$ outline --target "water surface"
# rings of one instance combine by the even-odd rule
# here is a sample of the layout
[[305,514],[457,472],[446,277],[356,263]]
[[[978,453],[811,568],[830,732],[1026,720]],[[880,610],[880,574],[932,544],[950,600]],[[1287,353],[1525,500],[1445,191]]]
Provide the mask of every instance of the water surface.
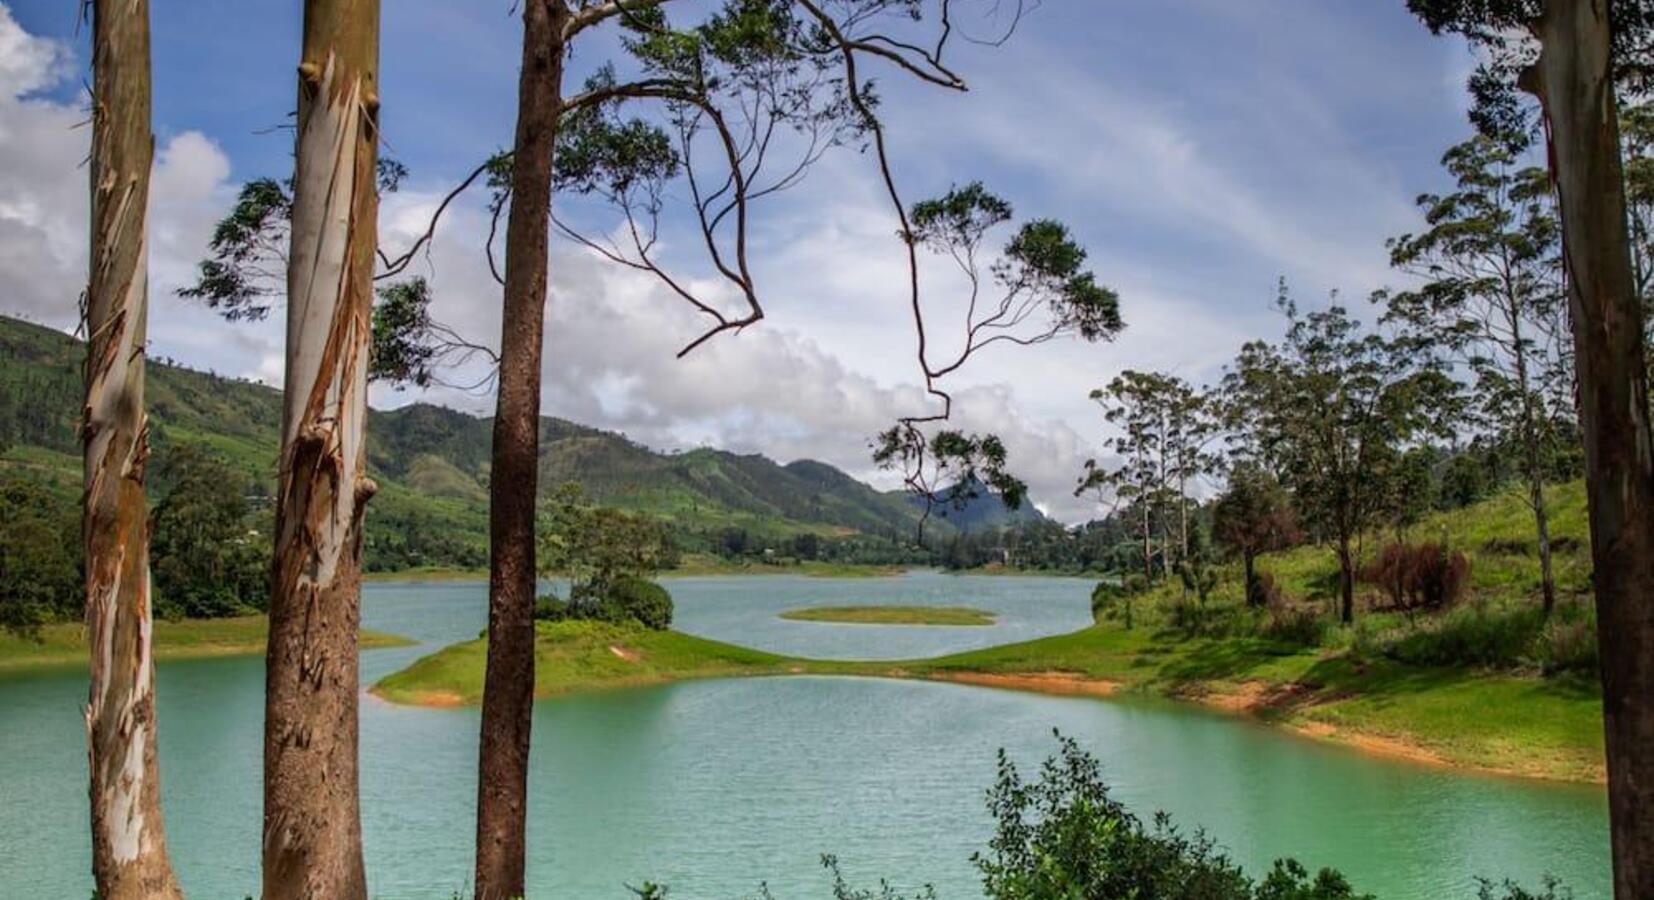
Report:
[[[835,852],[856,881],[936,884],[943,898],[980,898],[968,856],[983,845],[991,826],[980,804],[1001,746],[1030,767],[1054,749],[1050,729],[1059,728],[1099,756],[1119,796],[1144,814],[1163,808],[1188,825],[1199,823],[1254,871],[1282,854],[1341,868],[1363,889],[1397,900],[1474,897],[1472,875],[1561,876],[1585,900],[1609,897],[1605,799],[1600,789],[1465,775],[1367,757],[1184,705],[1054,697],[954,685],[872,679],[798,677],[719,680],[561,698],[537,704],[532,762],[529,882],[533,898],[629,898],[623,884],[649,879],[670,883],[674,900],[735,900],[766,880],[781,900],[822,900],[827,894],[818,854]],[[780,652],[891,659],[1064,630],[1084,618],[1088,584],[1045,579],[957,578],[926,574],[897,579],[708,578],[671,580],[684,629]],[[239,898],[257,891],[262,658],[168,662],[159,668],[163,787],[170,841],[190,898]],[[467,886],[471,860],[478,712],[398,707],[368,698],[362,708],[364,830],[372,895],[385,900],[444,899]],[[83,737],[84,675],[62,672],[0,678],[0,897],[84,899],[89,893]],[[363,653],[364,679],[371,680],[446,642],[474,636],[484,623],[483,584],[369,585],[363,623],[430,643]],[[999,626],[953,629],[800,623],[774,619],[781,608],[836,603],[967,604],[1001,613]]]

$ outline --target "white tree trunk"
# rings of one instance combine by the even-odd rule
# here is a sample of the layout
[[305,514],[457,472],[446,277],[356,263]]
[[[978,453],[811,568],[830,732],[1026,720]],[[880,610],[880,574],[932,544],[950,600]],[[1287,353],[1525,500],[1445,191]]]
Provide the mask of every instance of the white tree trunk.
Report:
[[86,557],[85,612],[90,659],[89,703],[85,713],[89,749],[93,868],[98,895],[106,900],[181,897],[167,854],[157,765],[147,514],[144,481],[148,449],[143,390],[147,297],[147,206],[152,154],[148,9],[146,0],[98,0],[93,6],[94,32],[93,146],[90,163],[92,229],[86,315],[88,353],[83,427],[84,487],[83,535]]
[[311,0],[306,4],[289,269],[283,435],[267,667],[264,773],[263,896],[266,900],[355,900],[367,895],[360,834],[358,771],[358,640],[362,519],[365,503],[376,488],[366,474],[365,425],[377,204],[376,184],[378,0]]

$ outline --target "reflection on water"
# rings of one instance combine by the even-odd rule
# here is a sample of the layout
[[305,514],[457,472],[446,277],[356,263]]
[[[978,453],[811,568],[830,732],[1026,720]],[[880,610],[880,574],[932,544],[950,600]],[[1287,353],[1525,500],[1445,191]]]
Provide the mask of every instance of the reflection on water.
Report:
[[[1060,728],[1101,758],[1119,796],[1144,814],[1163,808],[1188,825],[1202,824],[1250,868],[1286,854],[1344,869],[1362,889],[1400,900],[1473,897],[1472,875],[1561,876],[1583,899],[1607,897],[1606,805],[1601,790],[1468,776],[1367,758],[1182,705],[1049,697],[944,684],[802,677],[712,681],[562,698],[537,706],[530,831],[530,896],[626,900],[625,882],[669,882],[676,900],[733,900],[766,880],[783,900],[826,898],[817,856],[836,852],[857,881],[934,882],[945,899],[979,897],[968,857],[989,834],[981,800],[1000,746],[1030,765],[1052,750],[1051,728]],[[257,891],[262,659],[171,662],[159,670],[163,784],[171,843],[186,891],[195,898],[237,898]],[[363,813],[372,895],[383,900],[444,900],[469,881],[477,712],[400,707],[363,699]],[[0,897],[83,898],[88,892],[81,675],[60,673],[0,679]],[[783,607],[829,603],[913,602],[982,606],[1034,632],[1085,616],[1086,584],[1039,579],[915,577],[894,581],[747,578],[673,580],[681,623],[695,632],[788,652],[808,652],[788,627],[823,628],[773,619]],[[484,622],[482,584],[370,585],[364,624],[438,644],[475,635]],[[824,638],[824,655],[899,657],[980,644],[979,627],[956,637],[918,628],[824,626],[854,629],[853,636]],[[373,679],[432,649],[428,646],[365,652],[363,677]]]

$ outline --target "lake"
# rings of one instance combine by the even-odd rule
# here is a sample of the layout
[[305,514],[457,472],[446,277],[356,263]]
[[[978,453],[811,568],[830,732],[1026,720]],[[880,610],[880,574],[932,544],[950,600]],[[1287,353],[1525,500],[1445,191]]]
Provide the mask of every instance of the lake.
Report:
[[[1054,749],[1053,727],[1101,758],[1117,795],[1144,816],[1166,809],[1185,827],[1200,825],[1254,872],[1283,855],[1343,869],[1358,887],[1388,900],[1473,898],[1475,874],[1535,881],[1546,871],[1561,877],[1582,900],[1609,897],[1605,794],[1598,788],[1468,775],[1369,757],[1179,703],[1054,697],[958,685],[877,679],[780,677],[707,681],[559,698],[537,704],[531,779],[529,887],[532,898],[627,899],[626,883],[669,883],[674,900],[738,900],[767,882],[779,900],[825,900],[829,895],[818,856],[833,852],[855,883],[935,884],[942,898],[980,898],[969,855],[983,846],[992,825],[981,805],[999,747],[1030,769]],[[898,658],[934,654],[1071,630],[1086,623],[1090,582],[1067,579],[914,575],[887,579],[822,579],[776,576],[671,579],[681,629],[783,653],[846,658]],[[237,900],[258,890],[262,657],[165,662],[158,671],[163,792],[171,847],[186,893],[193,898]],[[383,900],[446,900],[467,886],[470,873],[478,711],[398,707],[365,696],[362,706],[363,817],[371,894]],[[90,894],[83,725],[84,674],[55,672],[0,677],[0,897],[83,900]],[[446,643],[475,636],[485,621],[485,584],[376,584],[364,589],[364,626],[416,638],[426,645],[364,652],[363,676],[370,681]],[[793,606],[878,604],[964,605],[998,613],[994,626],[935,628],[790,622],[775,616]]]

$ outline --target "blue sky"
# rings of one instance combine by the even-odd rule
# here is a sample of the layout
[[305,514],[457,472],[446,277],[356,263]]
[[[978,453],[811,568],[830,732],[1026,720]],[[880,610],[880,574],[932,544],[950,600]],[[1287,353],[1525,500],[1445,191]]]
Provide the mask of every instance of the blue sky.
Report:
[[[1282,275],[1308,303],[1339,289],[1351,306],[1396,277],[1386,270],[1383,240],[1417,225],[1411,198],[1444,183],[1436,163],[1443,149],[1467,135],[1462,82],[1472,60],[1460,43],[1432,37],[1394,0],[1043,0],[1004,47],[955,46],[970,92],[956,95],[877,69],[899,182],[910,201],[977,178],[1012,201],[1020,215],[1062,219],[1090,250],[1099,279],[1121,291],[1127,331],[1112,345],[1055,344],[987,353],[953,379],[963,425],[1003,432],[1038,501],[1069,520],[1092,512],[1066,490],[1104,434],[1086,393],[1124,368],[1163,368],[1197,381],[1213,379],[1243,340],[1279,333],[1269,302]],[[768,320],[681,363],[671,357],[696,324],[656,286],[562,244],[555,248],[544,411],[627,432],[656,447],[714,445],[790,459],[813,455],[868,478],[867,435],[919,403],[895,227],[866,158],[845,152],[823,162],[805,184],[763,207],[753,240]],[[280,381],[280,324],[229,326],[171,296],[241,181],[286,170],[300,23],[298,0],[153,0],[156,134],[153,353],[231,374]],[[10,0],[0,15],[0,286],[0,310],[68,326],[84,270],[83,88],[89,37],[62,0]],[[385,147],[413,171],[408,187],[385,202],[380,229],[387,244],[413,231],[446,187],[512,136],[520,26],[507,1],[384,0],[382,70]],[[448,221],[424,270],[438,287],[438,314],[476,340],[497,341],[499,296],[476,251],[485,222],[478,193]],[[927,304],[944,321],[959,285],[927,268]],[[577,48],[571,81],[613,55],[606,35]],[[424,398],[486,413],[489,397],[438,389]],[[694,274],[699,258],[669,232],[665,259]],[[405,403],[421,395],[380,390],[378,403]]]

